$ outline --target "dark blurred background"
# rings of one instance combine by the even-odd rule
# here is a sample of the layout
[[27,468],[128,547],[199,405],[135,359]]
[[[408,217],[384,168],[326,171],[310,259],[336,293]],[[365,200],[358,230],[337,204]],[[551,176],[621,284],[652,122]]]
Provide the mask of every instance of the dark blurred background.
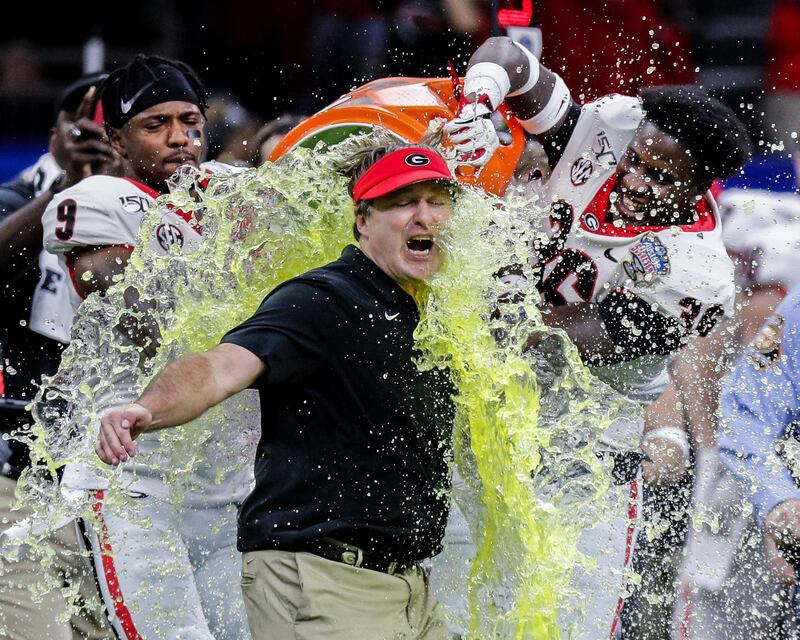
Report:
[[[563,75],[575,98],[590,99],[612,91],[632,92],[644,84],[698,82],[728,102],[748,122],[759,150],[766,154],[784,154],[794,139],[800,82],[800,0],[535,0],[531,3],[501,0],[282,0],[275,1],[143,0],[129,4],[86,1],[77,6],[53,3],[16,5],[14,21],[4,20],[0,32],[0,180],[11,177],[45,151],[47,131],[53,121],[53,103],[58,91],[85,71],[113,68],[141,51],[183,59],[194,66],[215,97],[214,144],[223,148],[228,132],[257,131],[263,123],[285,113],[311,113],[367,80],[390,75],[445,76],[448,58],[462,75],[470,52],[488,35],[503,33],[497,19],[498,10],[532,8],[532,24],[542,28],[543,62]],[[784,139],[787,149],[773,145]]]

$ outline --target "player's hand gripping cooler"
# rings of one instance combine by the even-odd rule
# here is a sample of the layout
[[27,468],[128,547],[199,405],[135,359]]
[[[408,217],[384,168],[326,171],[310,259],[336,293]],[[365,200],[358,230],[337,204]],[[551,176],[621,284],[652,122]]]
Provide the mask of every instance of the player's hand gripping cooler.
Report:
[[[297,147],[313,148],[321,142],[331,146],[352,135],[367,132],[376,127],[382,127],[397,137],[399,141],[418,142],[428,130],[429,123],[434,119],[441,118],[449,122],[457,118],[461,106],[456,94],[460,91],[451,79],[388,78],[373,81],[346,94],[290,131],[277,146],[269,158],[274,161]],[[515,118],[509,116],[505,106],[500,106],[499,111],[508,130],[499,137],[499,145],[480,171],[472,167],[458,167],[455,175],[462,183],[479,187],[491,193],[503,196],[525,145],[524,133]],[[483,127],[492,125],[490,118],[477,118]]]
[[444,128],[455,148],[459,165],[482,167],[486,165],[491,159],[501,143],[495,126],[491,119],[495,110],[486,96],[471,102],[466,101],[462,95],[456,114],[456,118],[448,122]]

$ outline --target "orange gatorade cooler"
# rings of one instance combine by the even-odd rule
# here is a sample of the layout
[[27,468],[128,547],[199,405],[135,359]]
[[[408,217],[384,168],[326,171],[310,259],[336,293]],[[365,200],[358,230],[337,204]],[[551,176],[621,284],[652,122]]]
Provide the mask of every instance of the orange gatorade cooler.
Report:
[[[298,125],[285,136],[271,154],[270,160],[274,161],[286,153],[299,146],[312,148],[320,142],[335,144],[354,134],[366,132],[377,125],[384,128],[406,142],[418,142],[426,132],[430,121],[435,118],[453,119],[458,104],[450,78],[429,79],[396,77],[375,80],[352,91]],[[508,132],[500,132],[501,145],[487,165],[480,171],[467,167],[459,168],[455,176],[463,183],[477,186],[497,195],[503,195],[525,144],[524,133],[515,119],[501,106],[500,111],[508,128]]]

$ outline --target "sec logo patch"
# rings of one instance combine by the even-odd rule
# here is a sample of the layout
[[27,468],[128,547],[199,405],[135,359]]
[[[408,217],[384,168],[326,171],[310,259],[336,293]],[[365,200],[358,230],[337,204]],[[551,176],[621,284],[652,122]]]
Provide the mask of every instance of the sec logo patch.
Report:
[[159,245],[165,252],[169,250],[171,246],[177,246],[178,248],[182,248],[184,243],[184,238],[183,233],[180,228],[175,225],[167,223],[161,223],[156,229],[155,234]]
[[570,171],[570,178],[573,185],[578,186],[587,183],[593,172],[593,165],[592,161],[586,158],[578,158],[573,164]]

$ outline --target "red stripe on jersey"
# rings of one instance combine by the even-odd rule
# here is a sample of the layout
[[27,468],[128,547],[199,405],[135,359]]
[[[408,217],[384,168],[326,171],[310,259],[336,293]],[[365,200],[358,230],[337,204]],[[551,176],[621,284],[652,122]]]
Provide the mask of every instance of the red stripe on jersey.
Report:
[[[186,222],[191,224],[192,228],[200,235],[202,235],[202,226],[199,221],[200,217],[195,211],[191,211],[187,212],[182,209],[175,209],[171,203],[166,206],[175,213],[183,218]],[[196,185],[204,192],[215,172],[207,168],[203,168],[203,171],[206,177],[196,179]]]
[[112,599],[114,612],[119,621],[127,640],[143,640],[135,626],[131,613],[124,600],[114,562],[112,549],[106,524],[102,515],[102,508],[104,497],[104,490],[97,490],[94,495],[96,500],[92,508],[96,518],[101,527],[101,534],[99,542],[102,563],[105,580]]
[[202,227],[198,220],[198,219],[194,212],[192,211],[187,212],[182,209],[175,209],[171,203],[168,203],[166,207],[182,218],[188,223],[190,223],[193,229],[200,235],[202,235]]
[[[610,196],[617,184],[618,176],[615,172],[598,191],[583,213],[580,218],[580,226],[586,233],[615,237],[633,237],[648,232],[656,232],[670,229],[673,225],[630,225],[618,226],[614,225],[611,215]],[[709,203],[704,197],[696,204],[697,221],[691,224],[683,225],[676,225],[682,230],[688,232],[708,232],[716,229],[716,221]],[[593,230],[586,225],[586,214],[593,214],[600,223],[599,228]]]
[[684,581],[681,588],[683,603],[683,607],[678,627],[678,634],[679,640],[687,640],[690,636],[691,621],[693,613],[692,600],[692,587],[688,581]]
[[65,258],[69,276],[74,289],[77,294],[82,300],[86,297],[81,293],[75,273],[74,256],[69,253]]
[[[626,544],[623,567],[627,569],[629,565],[633,551],[634,541],[634,536],[636,531],[638,512],[638,482],[634,481],[630,483],[630,495],[627,515],[628,523],[626,538]],[[609,636],[610,640],[614,640],[616,629],[619,623],[624,602],[624,598],[620,597],[617,604]]]
[[715,179],[711,186],[709,190],[713,198],[717,200],[723,191],[724,190],[724,186],[721,180]]
[[128,177],[123,177],[123,179],[129,182],[141,190],[154,199],[159,197],[161,194],[150,186]]

